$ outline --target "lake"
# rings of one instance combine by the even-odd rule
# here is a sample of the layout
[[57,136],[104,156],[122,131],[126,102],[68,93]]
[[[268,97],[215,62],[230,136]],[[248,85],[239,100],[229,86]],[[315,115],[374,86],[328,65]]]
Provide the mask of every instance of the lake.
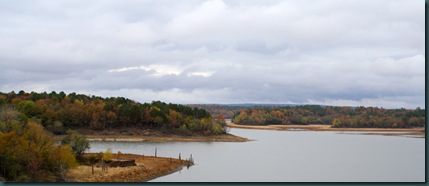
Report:
[[170,142],[166,143],[136,142],[91,142],[90,152],[106,151],[110,147],[115,152],[142,154],[153,156],[156,148],[158,156],[178,158],[180,152],[182,158],[189,158],[191,154],[195,161],[195,165],[175,173],[152,180],[150,182],[425,182],[425,139],[395,136],[369,135],[320,131],[283,131],[240,129],[231,128],[229,133],[255,140],[248,142]]

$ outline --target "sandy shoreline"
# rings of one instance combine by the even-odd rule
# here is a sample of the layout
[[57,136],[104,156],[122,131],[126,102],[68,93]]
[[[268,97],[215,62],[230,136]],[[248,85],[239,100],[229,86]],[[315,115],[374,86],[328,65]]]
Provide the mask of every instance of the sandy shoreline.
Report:
[[262,126],[258,125],[241,125],[230,123],[228,123],[227,126],[233,128],[257,129],[260,130],[301,130],[324,131],[333,131],[345,133],[373,134],[382,135],[395,135],[406,136],[425,137],[425,128],[421,127],[422,128],[331,128],[331,125],[266,125]]
[[[160,157],[146,156],[131,154],[121,154],[121,159],[135,159],[137,166],[121,167],[109,167],[107,172],[102,172],[100,167],[94,167],[95,173],[96,174],[92,174],[91,166],[81,165],[74,169],[69,170],[67,174],[67,182],[144,182],[166,175],[179,171],[184,167],[188,165],[188,161],[172,158]],[[114,154],[114,158],[118,158],[118,154]]]

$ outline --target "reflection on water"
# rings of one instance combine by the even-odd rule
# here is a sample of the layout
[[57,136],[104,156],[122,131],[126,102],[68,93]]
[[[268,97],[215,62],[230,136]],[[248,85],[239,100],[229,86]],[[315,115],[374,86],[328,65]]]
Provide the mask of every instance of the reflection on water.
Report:
[[200,182],[214,182],[218,181],[227,182],[252,182],[256,181],[267,182],[273,181],[278,182],[396,182],[424,182],[425,174],[425,140],[421,138],[409,138],[394,136],[362,135],[350,135],[333,132],[299,131],[271,131],[265,130],[231,129],[229,133],[255,140],[250,142],[176,142],[160,143],[138,142],[91,142],[91,152],[105,151],[109,146],[115,152],[142,154],[147,155],[154,155],[156,147],[158,156],[178,158],[180,152],[182,158],[187,158],[192,154],[196,164],[188,169],[152,180],[154,182],[189,182],[193,181]]

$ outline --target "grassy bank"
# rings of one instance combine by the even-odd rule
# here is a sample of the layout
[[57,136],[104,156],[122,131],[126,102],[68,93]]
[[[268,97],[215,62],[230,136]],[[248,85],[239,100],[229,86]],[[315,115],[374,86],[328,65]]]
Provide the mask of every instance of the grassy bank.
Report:
[[[178,171],[187,166],[189,162],[173,158],[156,157],[150,156],[146,156],[131,154],[121,154],[120,157],[122,159],[135,159],[137,166],[121,167],[109,167],[108,170],[103,172],[101,167],[95,167],[94,170],[95,170],[93,175],[91,166],[81,165],[74,169],[69,170],[67,174],[67,182],[139,182],[146,181],[168,174]],[[114,154],[112,158],[118,158],[118,154]]]

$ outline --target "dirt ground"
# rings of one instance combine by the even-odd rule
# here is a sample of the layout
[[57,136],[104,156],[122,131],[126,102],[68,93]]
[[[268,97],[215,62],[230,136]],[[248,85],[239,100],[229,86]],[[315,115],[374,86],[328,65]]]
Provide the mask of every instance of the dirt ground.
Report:
[[90,141],[135,141],[158,142],[244,142],[248,141],[248,139],[241,137],[233,135],[231,135],[225,134],[227,135],[211,136],[179,136],[175,135],[157,136],[137,136],[115,135],[86,135],[87,139]]
[[[146,181],[168,174],[175,172],[187,167],[189,162],[184,160],[174,159],[176,158],[170,158],[147,156],[136,155],[132,154],[121,154],[120,157],[122,159],[135,159],[137,166],[121,167],[109,167],[108,170],[103,172],[101,167],[94,167],[95,173],[96,174],[92,174],[92,170],[91,166],[82,165],[68,171],[67,176],[67,182],[142,182]],[[114,154],[114,158],[118,158],[118,154]]]
[[263,126],[255,125],[241,125],[230,123],[228,123],[227,126],[233,128],[259,129],[260,130],[303,130],[322,131],[326,131],[349,132],[357,132],[367,134],[395,135],[412,136],[421,137],[425,137],[425,128],[421,127],[417,128],[332,128],[331,125],[267,125]]

